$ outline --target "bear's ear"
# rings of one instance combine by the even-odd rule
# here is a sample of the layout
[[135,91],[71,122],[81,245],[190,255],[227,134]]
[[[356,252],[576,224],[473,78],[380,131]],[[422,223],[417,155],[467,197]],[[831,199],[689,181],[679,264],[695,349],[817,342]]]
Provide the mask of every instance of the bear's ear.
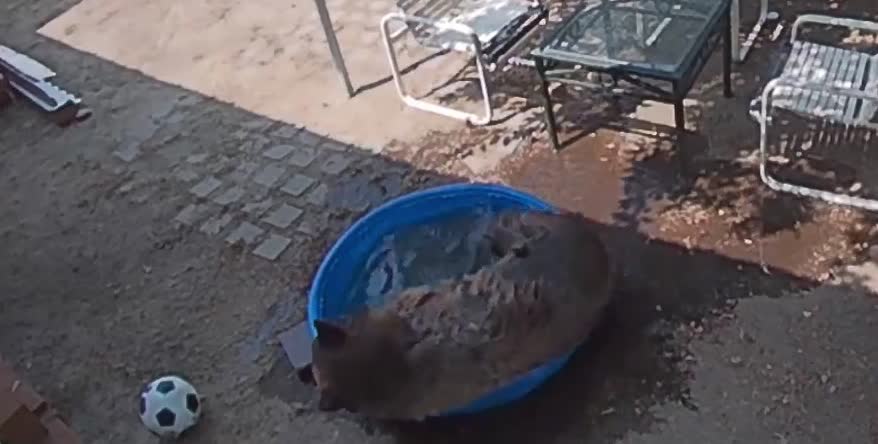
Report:
[[314,326],[317,331],[317,343],[322,347],[329,349],[341,348],[346,342],[348,335],[344,328],[338,326],[326,321],[318,320],[314,320]]
[[316,381],[314,375],[314,371],[311,364],[306,365],[306,366],[296,369],[296,374],[300,382],[311,385],[316,385]]
[[524,258],[530,255],[530,251],[527,243],[523,242],[518,242],[511,247],[511,250],[517,258]]

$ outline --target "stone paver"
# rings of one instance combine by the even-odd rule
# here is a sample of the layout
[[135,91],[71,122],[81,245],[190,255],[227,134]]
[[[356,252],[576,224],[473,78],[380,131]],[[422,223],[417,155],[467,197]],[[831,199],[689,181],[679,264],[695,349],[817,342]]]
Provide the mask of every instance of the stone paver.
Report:
[[245,204],[242,211],[254,217],[259,217],[271,208],[273,204],[273,198],[267,198],[262,200]]
[[190,189],[191,193],[201,198],[205,198],[219,188],[223,184],[220,180],[212,176],[208,176],[201,181]]
[[272,233],[253,251],[253,254],[272,261],[276,259],[288,248],[292,241],[286,237]]
[[184,225],[190,226],[195,224],[202,217],[206,210],[205,205],[195,204],[190,204],[182,209],[174,218],[175,221]]
[[284,203],[267,215],[263,220],[265,222],[280,228],[287,228],[297,219],[302,215],[303,210],[285,203]]
[[315,220],[309,219],[305,219],[297,226],[296,231],[307,235],[312,237],[316,237],[322,234],[327,228],[326,224]]
[[344,144],[337,141],[332,140],[328,140],[319,146],[321,149],[325,148],[333,151],[342,152],[347,150],[348,146]]
[[328,193],[328,185],[321,183],[315,188],[307,194],[306,200],[311,204],[316,206],[320,206],[326,204],[326,197]]
[[227,213],[227,214],[212,218],[207,221],[201,226],[200,231],[206,234],[211,235],[215,235],[219,233],[232,221],[233,217],[232,215]]
[[230,162],[230,158],[227,156],[221,154],[212,159],[209,163],[205,164],[206,169],[212,174],[218,174],[228,169],[228,166]]
[[297,134],[297,139],[307,145],[312,146],[316,146],[323,142],[323,138],[316,134],[308,130],[303,130]]
[[209,153],[197,153],[199,154],[195,154],[189,155],[186,159],[186,161],[191,164],[199,164],[204,162],[209,157]]
[[263,135],[259,134],[254,134],[248,137],[252,140],[254,146],[258,149],[262,149],[263,148],[270,143],[271,143],[271,139]]
[[285,168],[281,166],[270,164],[265,167],[261,170],[253,177],[253,181],[258,184],[268,187],[274,186],[277,182],[286,172]]
[[114,156],[120,159],[125,162],[131,162],[137,158],[141,154],[141,150],[139,148],[139,144],[135,143],[130,143],[124,147],[117,150],[113,152]]
[[329,156],[321,167],[321,169],[324,173],[332,175],[338,175],[348,167],[352,162],[351,158],[339,153]]
[[236,202],[240,200],[245,194],[245,189],[239,186],[233,186],[225,191],[214,198],[214,202],[220,205],[228,205]]
[[175,173],[175,177],[179,180],[185,182],[191,182],[195,180],[199,177],[197,173],[190,169],[186,168],[182,168]]
[[271,120],[263,118],[258,118],[245,122],[240,125],[247,130],[258,131],[262,131],[268,128],[272,124]]
[[288,160],[288,163],[293,166],[301,168],[305,168],[311,164],[317,156],[317,148],[302,146],[304,147],[297,147]]
[[177,164],[181,162],[193,152],[196,147],[191,144],[185,143],[172,143],[161,148],[158,152],[160,156],[161,156],[169,162],[173,164]]
[[239,151],[250,154],[254,154],[265,148],[263,147],[272,141],[264,136],[257,134],[251,134],[245,132],[243,136],[237,137],[242,142],[238,146]]
[[138,181],[136,180],[132,180],[123,184],[119,187],[117,188],[117,192],[122,195],[126,194],[132,191],[138,183]]
[[297,126],[286,125],[278,129],[273,132],[272,135],[281,138],[289,139],[294,137],[300,130]]
[[280,190],[297,197],[301,195],[316,182],[316,180],[308,176],[301,174],[295,174]]
[[233,243],[242,242],[249,245],[254,244],[265,232],[265,230],[248,222],[242,222],[237,228],[226,237],[226,242]]
[[[327,204],[330,183],[354,165],[357,158],[348,145],[295,126],[280,126],[267,119],[255,119],[241,124],[241,129],[232,134],[232,146],[206,151],[201,144],[182,143],[174,138],[153,153],[168,161],[171,177],[187,188],[190,202],[174,216],[174,224],[195,228],[200,233],[234,243],[245,243],[253,254],[269,260],[276,260],[295,244],[297,238],[312,239],[325,235],[328,229],[328,219],[319,208]],[[129,164],[143,156],[139,144],[133,143],[113,153]],[[140,189],[131,182],[118,188],[120,194],[130,195]],[[126,172],[131,166],[119,165]],[[238,152],[234,143],[245,153]]]
[[259,168],[260,165],[258,163],[249,161],[244,161],[237,166],[228,176],[229,179],[236,182],[243,182],[250,178]]
[[243,129],[238,129],[231,135],[233,139],[240,140],[247,140],[251,134],[249,130]]
[[280,160],[284,158],[294,151],[296,148],[295,146],[286,144],[281,144],[279,145],[275,145],[263,152],[263,156],[273,160]]

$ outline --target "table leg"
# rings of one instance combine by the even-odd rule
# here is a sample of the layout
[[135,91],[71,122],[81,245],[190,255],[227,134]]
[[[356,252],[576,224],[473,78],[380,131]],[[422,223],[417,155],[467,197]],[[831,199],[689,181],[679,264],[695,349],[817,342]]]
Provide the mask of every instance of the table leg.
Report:
[[673,85],[674,111],[675,125],[677,130],[683,132],[686,130],[685,123],[685,119],[684,94],[680,88],[679,82],[674,82]]
[[726,24],[723,38],[724,42],[723,55],[723,68],[724,96],[728,98],[733,96],[731,80],[731,69],[733,49],[733,41],[734,35],[732,25],[732,21],[730,18],[725,21]]
[[546,76],[544,61],[539,58],[536,58],[535,63],[541,84],[541,90],[544,97],[545,114],[546,118],[547,128],[554,150],[560,150],[560,144],[558,138],[552,100],[551,99],[548,80]]
[[731,0],[730,5],[729,18],[732,35],[732,40],[731,42],[732,46],[731,50],[733,59],[738,62],[742,62],[740,42],[740,0]]

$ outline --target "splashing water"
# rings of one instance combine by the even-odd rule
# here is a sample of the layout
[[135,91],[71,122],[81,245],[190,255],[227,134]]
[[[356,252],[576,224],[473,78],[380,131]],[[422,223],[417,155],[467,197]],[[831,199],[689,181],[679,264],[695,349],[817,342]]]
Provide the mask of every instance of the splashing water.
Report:
[[386,236],[367,260],[360,274],[354,282],[352,295],[356,302],[372,307],[381,306],[404,288],[434,283],[442,280],[461,276],[487,265],[490,259],[485,255],[479,255],[478,245],[484,236],[494,213],[484,209],[475,209],[470,212],[457,215],[421,225],[417,225]]

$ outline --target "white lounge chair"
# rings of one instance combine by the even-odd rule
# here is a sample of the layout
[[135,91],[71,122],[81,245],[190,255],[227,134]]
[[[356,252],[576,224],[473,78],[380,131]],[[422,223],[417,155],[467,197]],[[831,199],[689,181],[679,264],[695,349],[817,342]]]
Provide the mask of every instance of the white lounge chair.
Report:
[[[493,114],[487,72],[493,71],[503,57],[541,21],[547,18],[548,10],[541,0],[435,0],[421,1],[401,0],[398,4],[400,11],[387,14],[381,21],[381,30],[390,66],[399,96],[408,106],[481,125],[490,123]],[[401,31],[410,31],[420,44],[426,47],[473,54],[476,64],[484,106],[482,114],[469,113],[413,97],[407,93],[398,64],[393,42],[402,32],[391,33],[391,26],[394,22],[404,25]]]
[[769,156],[767,149],[771,108],[778,108],[802,115],[818,118],[852,127],[859,127],[878,130],[878,55],[811,42],[800,38],[800,28],[807,24],[829,25],[878,33],[878,23],[860,20],[808,14],[798,17],[791,30],[790,53],[779,76],[769,81],[758,98],[754,100],[750,111],[760,124],[760,175],[763,182],[775,190],[823,200],[828,202],[878,211],[878,200],[827,190],[823,190],[785,182],[771,175],[767,167]]

